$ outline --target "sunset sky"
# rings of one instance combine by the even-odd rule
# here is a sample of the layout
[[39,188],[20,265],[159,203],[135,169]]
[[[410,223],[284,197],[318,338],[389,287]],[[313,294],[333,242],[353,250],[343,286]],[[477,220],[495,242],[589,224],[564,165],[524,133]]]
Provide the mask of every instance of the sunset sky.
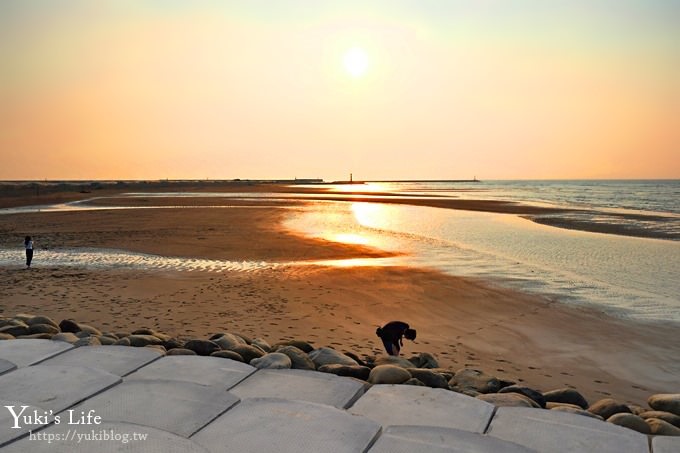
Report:
[[680,178],[680,0],[592,0],[346,1],[2,0],[0,4],[0,179],[320,178],[345,180],[351,171],[356,179],[433,179]]

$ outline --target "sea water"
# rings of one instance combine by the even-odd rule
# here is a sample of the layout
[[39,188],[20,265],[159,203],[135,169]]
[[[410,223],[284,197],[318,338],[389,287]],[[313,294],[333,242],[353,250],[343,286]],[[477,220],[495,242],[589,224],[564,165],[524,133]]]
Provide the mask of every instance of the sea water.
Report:
[[[404,256],[387,263],[429,267],[454,275],[482,278],[501,285],[544,295],[564,303],[593,305],[618,316],[636,319],[675,321],[680,323],[680,241],[596,233],[545,226],[515,215],[463,211],[428,207],[355,202],[319,204],[308,208],[301,214],[290,217],[286,224],[291,229],[326,239],[373,246],[387,250],[405,252]],[[477,199],[510,201],[543,206],[577,208],[600,223],[620,222],[619,213],[632,214],[626,221],[643,223],[643,227],[664,231],[678,231],[680,220],[680,181],[499,181],[490,183],[448,183],[444,182],[376,183],[369,190],[378,193],[383,191]],[[347,190],[348,186],[341,186],[337,190]]]

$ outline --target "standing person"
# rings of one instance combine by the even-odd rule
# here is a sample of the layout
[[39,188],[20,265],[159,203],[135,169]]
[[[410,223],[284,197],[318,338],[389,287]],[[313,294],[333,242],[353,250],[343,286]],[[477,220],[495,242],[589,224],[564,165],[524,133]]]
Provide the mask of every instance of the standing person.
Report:
[[25,239],[24,246],[25,244],[26,256],[26,264],[27,268],[30,268],[31,263],[33,256],[33,242],[31,236],[26,236]]
[[416,337],[416,330],[411,328],[407,323],[399,321],[391,321],[382,327],[378,327],[376,331],[376,335],[381,338],[387,353],[393,356],[398,356],[403,345],[403,337],[413,341]]

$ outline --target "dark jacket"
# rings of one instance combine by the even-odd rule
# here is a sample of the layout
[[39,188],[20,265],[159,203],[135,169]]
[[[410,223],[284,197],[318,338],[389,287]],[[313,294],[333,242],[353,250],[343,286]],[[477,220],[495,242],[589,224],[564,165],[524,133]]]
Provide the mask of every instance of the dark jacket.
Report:
[[410,326],[406,323],[399,321],[391,321],[382,327],[378,327],[376,331],[376,335],[385,341],[389,342],[403,346],[403,339],[404,333]]

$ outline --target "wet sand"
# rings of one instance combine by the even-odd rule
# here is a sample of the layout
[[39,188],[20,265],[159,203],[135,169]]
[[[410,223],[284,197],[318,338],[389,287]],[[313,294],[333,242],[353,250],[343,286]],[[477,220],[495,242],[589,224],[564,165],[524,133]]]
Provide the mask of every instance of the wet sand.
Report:
[[[287,261],[385,256],[379,250],[300,237],[279,227],[281,219],[302,202],[298,201],[276,202],[244,202],[257,207],[90,211],[43,213],[0,216],[0,247],[16,247],[27,231],[36,238],[35,268],[25,271],[20,264],[0,269],[0,315],[9,316],[22,312],[42,314],[58,319],[71,318],[111,331],[129,331],[143,326],[181,337],[201,337],[227,330],[265,339],[271,343],[288,338],[304,339],[321,346],[370,355],[381,353],[381,342],[375,335],[375,326],[394,319],[405,320],[418,330],[417,343],[406,342],[404,353],[427,352],[435,354],[444,368],[476,367],[504,379],[515,380],[543,391],[570,386],[576,388],[592,401],[609,396],[641,405],[651,393],[678,392],[680,347],[674,339],[678,326],[623,322],[590,309],[569,307],[537,297],[495,287],[487,282],[448,276],[431,271],[407,268],[291,266],[247,272],[106,271],[40,267],[40,247],[81,246],[111,248],[173,256],[237,260]],[[183,204],[187,201],[174,199],[167,203]]]

